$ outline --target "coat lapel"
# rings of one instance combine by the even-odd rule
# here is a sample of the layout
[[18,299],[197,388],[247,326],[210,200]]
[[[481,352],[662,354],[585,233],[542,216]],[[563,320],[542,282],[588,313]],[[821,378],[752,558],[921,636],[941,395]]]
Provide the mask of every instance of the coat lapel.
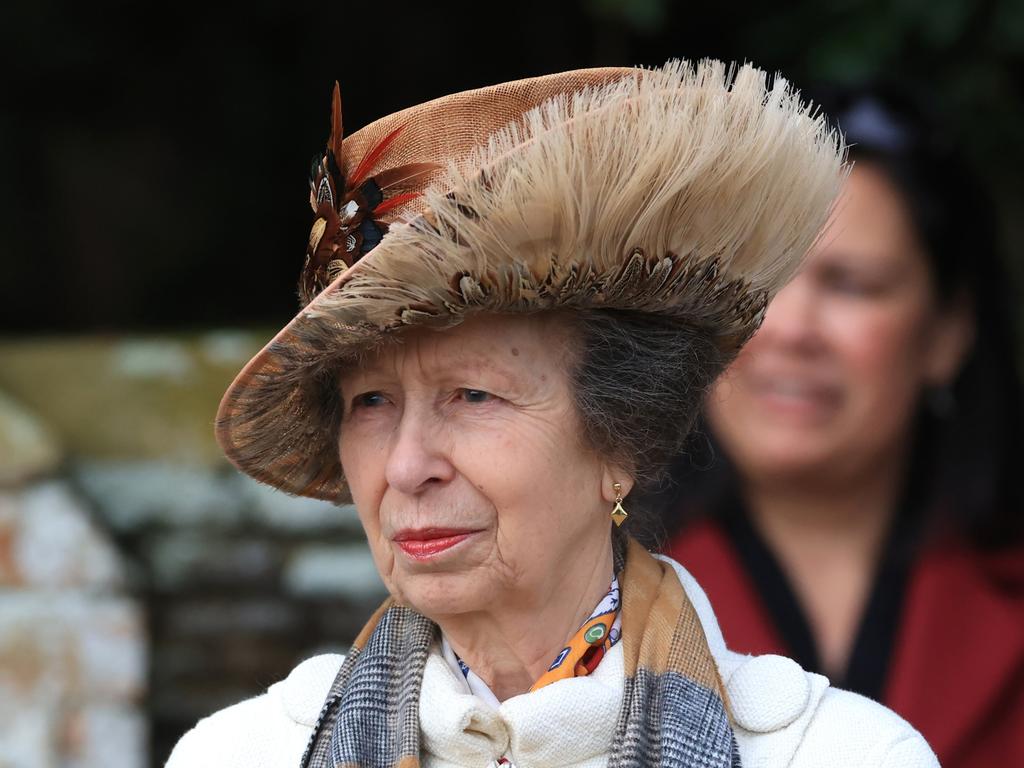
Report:
[[1021,551],[1000,557],[975,555],[961,546],[929,549],[911,576],[902,624],[897,639],[884,701],[920,730],[943,761],[956,756],[987,719],[994,716],[1008,695],[1021,695],[1010,690],[1024,670],[1024,584]]
[[694,524],[674,539],[668,550],[668,555],[681,564],[694,576],[709,598],[729,649],[738,652],[758,655],[767,654],[789,655],[770,618],[753,583],[721,528],[713,523],[705,520]]

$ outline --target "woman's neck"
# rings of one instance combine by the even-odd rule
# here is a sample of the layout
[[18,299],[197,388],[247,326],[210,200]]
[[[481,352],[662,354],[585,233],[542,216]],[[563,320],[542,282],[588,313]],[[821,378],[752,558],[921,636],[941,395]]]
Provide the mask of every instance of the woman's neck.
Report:
[[558,652],[588,618],[607,592],[613,575],[613,565],[610,543],[606,543],[603,552],[579,552],[563,573],[543,588],[530,595],[513,592],[506,596],[495,598],[495,605],[484,611],[442,617],[437,620],[454,651],[488,686],[499,701],[524,693],[547,671]]
[[902,449],[860,472],[826,478],[758,482],[748,478],[744,494],[753,523],[777,558],[806,613],[824,671],[833,676],[844,674],[881,554],[897,507],[902,487],[906,456]]

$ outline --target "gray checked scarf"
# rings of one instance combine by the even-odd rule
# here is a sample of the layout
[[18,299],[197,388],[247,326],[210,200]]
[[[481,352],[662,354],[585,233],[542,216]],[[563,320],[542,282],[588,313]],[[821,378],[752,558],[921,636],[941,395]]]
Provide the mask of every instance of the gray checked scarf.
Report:
[[[740,768],[740,759],[725,700],[724,689],[698,617],[673,570],[632,541],[616,548],[616,566],[622,590],[622,636],[625,670],[624,692],[608,768]],[[374,614],[353,645],[330,690],[301,763],[301,768],[414,768],[420,765],[419,695],[426,658],[439,630],[435,624],[411,609],[388,601]]]

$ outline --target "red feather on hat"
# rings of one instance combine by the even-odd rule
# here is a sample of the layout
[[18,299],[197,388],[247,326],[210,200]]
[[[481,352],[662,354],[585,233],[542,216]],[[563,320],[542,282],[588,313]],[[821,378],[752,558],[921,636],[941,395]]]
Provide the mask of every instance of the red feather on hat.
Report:
[[310,205],[316,217],[312,228],[299,287],[301,304],[306,305],[331,282],[332,276],[352,265],[378,244],[388,230],[388,225],[379,219],[383,214],[418,196],[421,192],[407,192],[387,197],[387,191],[395,187],[408,185],[440,167],[433,163],[414,163],[384,170],[371,177],[367,176],[382,156],[400,135],[404,126],[396,128],[379,141],[358,163],[350,176],[346,178],[342,154],[343,132],[340,86],[336,80],[333,93],[331,133],[324,153],[313,160],[310,176]]

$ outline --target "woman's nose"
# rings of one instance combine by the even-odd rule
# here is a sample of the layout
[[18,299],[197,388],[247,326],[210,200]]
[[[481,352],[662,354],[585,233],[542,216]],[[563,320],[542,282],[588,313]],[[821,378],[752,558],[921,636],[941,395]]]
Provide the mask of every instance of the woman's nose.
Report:
[[764,320],[755,337],[759,344],[771,344],[797,351],[815,351],[821,346],[821,330],[818,314],[818,301],[811,282],[806,275],[799,274],[778,293],[768,306]]
[[405,494],[416,495],[435,485],[449,481],[454,477],[455,471],[448,452],[449,442],[445,439],[443,426],[415,409],[406,408],[392,439],[385,469],[385,477],[390,486]]

